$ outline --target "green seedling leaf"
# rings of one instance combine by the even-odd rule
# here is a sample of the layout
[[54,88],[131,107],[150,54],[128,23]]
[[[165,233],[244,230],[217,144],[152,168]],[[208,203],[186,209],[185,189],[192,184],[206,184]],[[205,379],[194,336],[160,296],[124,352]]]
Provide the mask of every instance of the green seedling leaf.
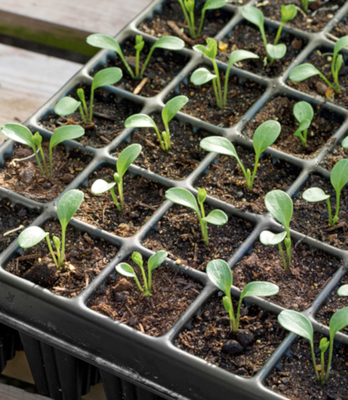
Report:
[[199,68],[193,72],[190,78],[191,83],[198,86],[198,85],[202,85],[212,80],[217,77],[217,76],[209,72],[206,68],[202,67],[203,68]]
[[210,38],[209,38],[206,40],[207,46],[201,45],[197,45],[193,46],[193,50],[194,50],[204,55],[210,59],[210,60],[214,61],[216,57],[217,53],[217,43],[214,39]]
[[195,198],[192,193],[185,189],[179,188],[171,188],[165,192],[165,195],[166,199],[171,201],[174,203],[193,209],[197,214],[198,215],[200,215],[199,209]]
[[44,231],[42,228],[35,226],[28,228],[21,232],[21,234],[19,235],[17,240],[20,247],[26,249],[34,246],[40,242],[47,236],[49,235],[49,233]]
[[116,166],[119,177],[122,179],[122,178],[129,167],[136,159],[139,155],[143,147],[139,144],[131,144],[122,151],[118,157],[118,158]]
[[221,226],[227,223],[228,219],[227,215],[221,210],[213,210],[204,218],[202,218],[202,220],[209,223],[214,225]]
[[282,5],[281,8],[281,22],[284,23],[285,23],[293,19],[297,14],[297,10],[295,5],[294,4],[290,4],[288,5]]
[[295,311],[289,310],[283,310],[278,316],[278,321],[281,326],[286,329],[308,340],[313,346],[313,328],[309,320],[303,315]]
[[87,37],[86,42],[90,45],[98,48],[107,49],[115,51],[118,55],[123,54],[119,44],[118,44],[114,38],[108,35],[102,34],[92,34]]
[[312,120],[314,116],[314,112],[312,107],[308,102],[304,101],[299,101],[301,102],[296,103],[293,108],[293,112],[295,117],[299,123],[306,119],[310,121],[312,121]]
[[242,7],[242,13],[243,17],[251,23],[254,24],[259,27],[260,30],[263,29],[264,23],[264,18],[263,14],[258,8],[250,6],[246,7]]
[[282,59],[285,55],[287,51],[287,48],[285,44],[281,43],[281,44],[274,45],[270,44],[267,44],[266,49],[268,55],[273,59]]
[[337,193],[340,193],[342,189],[348,181],[348,159],[343,159],[339,161],[338,161],[332,169],[331,173],[330,178],[331,183]]
[[128,277],[132,277],[135,278],[136,276],[134,269],[128,264],[126,263],[121,263],[116,266],[116,268],[117,272],[124,276]]
[[4,124],[1,128],[1,133],[8,138],[13,140],[22,144],[24,144],[30,146],[35,152],[35,147],[33,141],[33,135],[31,131],[26,127],[22,125],[13,123],[6,123],[8,124]]
[[330,328],[330,337],[332,341],[334,336],[334,335],[348,325],[348,307],[346,307],[341,309],[334,313],[330,320],[329,326]]
[[207,194],[206,190],[201,188],[198,188],[198,192],[197,197],[199,204],[203,204],[205,202]]
[[240,297],[240,302],[244,297],[251,296],[272,296],[278,294],[279,290],[278,286],[274,284],[269,282],[258,281],[256,282],[251,282],[246,285],[243,290]]
[[313,76],[321,74],[319,70],[311,64],[307,63],[300,65],[296,67],[291,71],[289,76],[290,80],[294,81],[295,82],[300,82]]
[[333,59],[335,59],[336,58],[338,54],[343,48],[348,47],[348,36],[343,36],[345,37],[341,37],[336,43],[334,47]]
[[117,67],[112,67],[110,68],[106,68],[96,73],[93,80],[92,85],[92,91],[100,87],[106,86],[107,85],[111,85],[116,83],[122,78],[123,74],[121,69]]
[[126,119],[125,123],[125,127],[128,128],[133,128],[148,127],[157,128],[157,126],[153,119],[147,115],[143,114],[135,114],[131,116]]
[[167,102],[162,111],[162,118],[165,125],[167,125],[174,117],[177,113],[179,111],[185,106],[189,99],[185,96],[181,95],[175,97]]
[[218,9],[223,7],[227,2],[226,0],[210,0],[206,1],[203,7],[203,9],[204,11],[209,10]]
[[238,158],[237,152],[236,151],[233,145],[230,141],[225,138],[212,136],[213,137],[208,137],[203,139],[200,143],[200,147],[209,152],[213,152]]
[[58,101],[54,109],[55,114],[62,116],[66,116],[71,114],[75,112],[77,110],[81,103],[82,102],[78,101],[71,97],[64,97]]
[[259,126],[254,133],[253,138],[253,143],[256,155],[259,155],[275,142],[279,136],[281,129],[281,125],[276,121],[270,120],[266,121]]
[[155,42],[151,49],[151,53],[155,48],[160,48],[170,50],[180,50],[184,48],[185,44],[183,40],[179,38],[172,36],[163,36]]
[[58,217],[62,226],[63,231],[67,226],[69,221],[74,215],[80,206],[82,202],[84,197],[84,193],[79,190],[73,189],[64,194],[61,198],[58,203],[57,210]]
[[184,3],[187,10],[188,11],[191,13],[195,12],[194,11],[194,7],[195,3],[194,0],[184,0]]
[[57,145],[65,141],[66,140],[72,140],[80,137],[84,135],[85,131],[81,126],[77,125],[67,125],[59,127],[55,130],[50,140],[49,147],[51,149]]
[[232,273],[229,267],[225,261],[221,259],[211,260],[207,265],[206,270],[208,277],[213,283],[216,286],[223,292],[227,295],[230,293],[231,288],[233,281]]
[[98,195],[110,190],[112,188],[117,184],[114,181],[113,183],[109,183],[102,179],[97,179],[93,184],[91,187],[91,192],[94,194]]
[[348,149],[348,137],[346,137],[342,142],[341,144],[343,148]]
[[305,200],[308,202],[318,202],[326,200],[331,196],[329,195],[327,195],[321,188],[313,187],[315,188],[310,188],[304,191],[302,196],[304,200]]
[[280,190],[274,190],[267,193],[265,197],[265,205],[267,209],[275,219],[286,227],[289,227],[291,218],[293,213],[293,203],[290,197],[284,192]]
[[311,123],[311,120],[307,119],[305,119],[301,121],[299,126],[297,130],[294,132],[294,136],[301,138],[301,132],[302,132],[308,129]]
[[161,250],[155,254],[150,257],[148,261],[148,270],[151,271],[152,271],[158,267],[164,262],[168,255],[167,251]]
[[131,257],[133,262],[140,267],[144,266],[143,265],[143,259],[142,255],[138,252],[133,252]]
[[235,50],[230,54],[228,68],[229,69],[236,63],[242,61],[246,59],[255,59],[259,58],[259,56],[251,52],[244,50]]
[[343,285],[339,288],[337,292],[338,296],[348,296],[348,284],[344,284],[346,285]]
[[40,147],[42,143],[42,136],[38,133],[40,132],[37,132],[33,135],[32,140],[33,138],[33,142],[36,146]]
[[286,232],[285,231],[277,234],[274,234],[273,232],[266,230],[262,232],[261,233],[259,237],[260,242],[265,245],[272,245],[270,246],[276,245],[280,243],[284,240],[286,236]]
[[143,50],[145,43],[143,40],[143,39],[142,35],[137,35],[136,38],[135,43],[136,43],[134,47],[137,50],[135,51],[141,52]]

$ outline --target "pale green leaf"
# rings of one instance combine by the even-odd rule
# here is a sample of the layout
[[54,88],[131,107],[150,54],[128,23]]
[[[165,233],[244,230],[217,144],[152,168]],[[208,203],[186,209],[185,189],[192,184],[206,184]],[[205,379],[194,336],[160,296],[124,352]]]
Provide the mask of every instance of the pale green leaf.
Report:
[[119,263],[115,268],[117,272],[124,276],[129,277],[136,277],[136,275],[133,268],[128,264],[126,263]]
[[276,245],[282,242],[286,236],[286,232],[285,231],[277,234],[274,234],[273,232],[266,230],[262,232],[261,233],[259,237],[260,242],[264,245]]
[[42,228],[36,226],[32,226],[22,231],[17,240],[20,247],[26,249],[34,246],[47,236],[49,235],[49,233],[44,231]]
[[339,288],[337,292],[338,296],[348,296],[348,284],[344,284],[346,285],[343,285]]
[[258,127],[254,133],[253,138],[253,144],[256,154],[259,155],[276,141],[281,131],[281,126],[279,122],[273,120],[269,120],[264,122]]
[[220,154],[227,155],[233,157],[238,158],[238,156],[234,146],[233,145],[230,141],[223,137],[222,137],[213,136],[202,139],[200,143],[200,147],[209,152],[215,152]]
[[66,140],[72,140],[80,137],[84,135],[85,131],[81,126],[77,125],[67,125],[59,127],[55,130],[50,140],[49,147],[51,149],[57,145],[65,141]]
[[274,190],[267,193],[265,197],[265,205],[267,209],[271,214],[274,218],[286,227],[289,227],[291,218],[293,213],[293,203],[290,197],[284,192],[280,190]]
[[279,287],[273,283],[260,281],[254,281],[256,282],[251,282],[246,285],[243,290],[240,297],[240,302],[244,297],[251,296],[272,296],[278,294],[279,290]]
[[150,127],[154,128],[157,127],[157,126],[153,119],[149,116],[145,114],[135,114],[127,118],[124,124],[126,128],[139,128]]
[[202,218],[202,220],[213,225],[221,226],[227,223],[228,222],[228,218],[226,214],[221,210],[216,209],[216,210],[211,211],[205,218]]
[[65,229],[68,224],[70,220],[74,215],[80,206],[84,198],[84,194],[81,190],[73,189],[64,194],[61,198],[58,203],[57,210],[58,217],[62,226],[63,230]]
[[216,286],[223,292],[227,295],[230,293],[231,288],[233,281],[232,273],[228,265],[224,260],[220,259],[216,259],[211,261],[207,264],[206,271],[208,277],[213,283]]
[[278,321],[281,326],[285,329],[298,335],[308,340],[313,346],[313,328],[309,320],[303,315],[295,311],[289,310],[283,310],[278,316]]
[[96,73],[93,80],[92,85],[92,91],[100,87],[103,87],[107,85],[112,85],[116,83],[122,78],[123,74],[121,69],[117,67],[109,67],[111,68],[106,68]]
[[183,95],[181,95],[173,98],[167,102],[162,111],[162,118],[165,124],[168,124],[174,117],[177,113],[179,111],[185,106],[188,101],[187,97]]
[[320,71],[315,67],[311,64],[307,63],[300,65],[296,67],[290,72],[289,79],[295,82],[300,82],[313,76],[320,74]]
[[118,157],[116,167],[118,173],[121,179],[123,179],[122,178],[129,167],[136,159],[139,155],[141,153],[142,147],[140,144],[131,144],[122,151]]
[[348,325],[348,307],[345,307],[341,309],[334,313],[330,320],[329,326],[330,328],[330,336],[332,340],[334,336],[334,335]]
[[268,55],[273,59],[281,59],[285,56],[287,49],[286,45],[282,43],[276,45],[268,44],[267,43],[266,50]]
[[94,194],[98,195],[110,190],[112,188],[117,184],[115,182],[111,183],[109,183],[102,179],[98,179],[92,184],[91,188],[91,192]]
[[297,14],[297,10],[295,5],[293,4],[290,4],[286,5],[281,5],[281,22],[284,23],[285,23],[293,19]]
[[155,269],[161,265],[165,260],[167,258],[168,254],[166,251],[162,250],[161,250],[156,253],[157,254],[152,255],[148,261],[148,270],[151,271]]
[[58,115],[62,116],[66,116],[71,114],[75,112],[78,107],[80,106],[81,102],[74,99],[75,98],[69,97],[64,97],[58,101],[54,109],[54,112]]
[[264,23],[264,18],[263,14],[258,8],[250,6],[248,6],[242,8],[242,13],[243,17],[251,23],[254,24],[260,28],[258,29],[263,29]]
[[338,194],[339,193],[340,193],[342,189],[348,181],[348,159],[342,159],[336,163],[331,172],[330,179],[332,185]]
[[206,83],[210,81],[215,78],[216,78],[216,75],[209,72],[206,68],[202,67],[203,68],[199,68],[193,72],[190,78],[191,83],[192,83],[195,85],[201,85]]
[[312,121],[312,120],[314,116],[314,112],[312,107],[308,102],[304,101],[299,101],[301,102],[296,103],[293,108],[293,112],[295,117],[299,123],[305,119]]
[[244,50],[235,50],[230,54],[228,68],[229,69],[236,63],[242,61],[246,59],[257,59],[260,57],[259,56],[251,52]]
[[35,152],[35,147],[33,141],[33,135],[31,131],[25,126],[19,124],[11,123],[6,123],[8,124],[4,124],[1,128],[1,133],[8,138],[13,140],[19,143],[24,144],[30,146]]
[[92,34],[87,37],[86,42],[90,45],[98,48],[107,49],[115,51],[118,55],[123,54],[119,44],[118,44],[114,38],[108,35],[102,34]]
[[203,7],[203,10],[210,10],[222,8],[227,2],[226,0],[210,0],[206,1]]
[[165,195],[166,199],[172,201],[173,203],[181,205],[192,209],[200,216],[200,212],[195,198],[192,193],[185,189],[181,188],[171,188],[165,192]]
[[303,199],[308,202],[318,202],[326,200],[331,196],[327,194],[320,188],[314,187],[315,188],[310,188],[304,191],[302,195]]
[[163,36],[155,42],[151,49],[152,52],[155,48],[160,48],[170,50],[180,50],[184,48],[185,44],[183,40],[177,37],[171,36]]

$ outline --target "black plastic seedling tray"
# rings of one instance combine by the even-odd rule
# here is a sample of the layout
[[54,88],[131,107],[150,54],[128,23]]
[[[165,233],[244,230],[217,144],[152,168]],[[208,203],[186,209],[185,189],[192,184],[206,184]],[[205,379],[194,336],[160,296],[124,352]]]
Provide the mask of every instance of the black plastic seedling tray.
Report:
[[[101,238],[118,248],[117,255],[80,295],[72,299],[62,298],[26,280],[14,276],[4,270],[6,264],[20,253],[16,240],[0,255],[0,322],[8,329],[19,331],[36,383],[41,394],[64,400],[76,399],[89,390],[89,385],[102,379],[108,399],[132,399],[145,400],[168,399],[210,400],[230,398],[235,400],[262,399],[285,399],[263,385],[266,379],[296,339],[295,334],[289,334],[263,367],[253,378],[247,379],[228,372],[176,348],[173,343],[181,331],[190,325],[192,319],[217,289],[209,282],[205,273],[167,259],[167,264],[202,284],[204,289],[168,333],[160,337],[154,338],[93,311],[86,306],[88,300],[114,271],[115,265],[135,251],[140,251],[146,258],[154,254],[142,245],[143,240],[173,204],[166,200],[135,235],[129,238],[121,238],[73,219],[70,225],[79,231],[86,232],[93,238]],[[348,132],[348,111],[341,106],[328,102],[323,105],[323,99],[303,93],[288,86],[286,82],[291,69],[305,60],[316,48],[323,47],[333,50],[334,44],[326,36],[348,11],[347,2],[320,33],[308,33],[284,25],[284,32],[304,39],[308,43],[281,77],[270,79],[233,67],[231,73],[238,76],[241,82],[246,79],[261,84],[265,93],[254,103],[237,124],[230,128],[220,128],[180,112],[177,117],[180,122],[191,125],[195,133],[202,129],[213,135],[222,135],[235,143],[252,149],[252,142],[241,134],[245,126],[268,101],[278,95],[306,101],[335,113],[342,122],[329,145],[324,146],[312,159],[301,159],[271,148],[265,151],[275,159],[284,160],[299,168],[300,173],[287,192],[292,197],[296,196],[311,172],[329,178],[329,172],[320,166],[322,160]],[[180,82],[188,83],[188,73],[206,61],[192,50],[186,49],[179,52],[189,60],[179,74],[155,97],[147,98],[112,87],[103,88],[105,92],[134,103],[146,114],[161,111],[171,92],[178,93]],[[37,131],[49,138],[52,133],[42,127],[39,121],[53,111],[54,106],[59,99],[71,93],[80,83],[91,85],[91,71],[99,69],[114,55],[111,51],[101,51],[92,59],[50,100],[29,119],[25,123],[33,132]],[[302,241],[312,248],[318,248],[340,260],[341,266],[309,308],[303,312],[312,322],[316,330],[328,335],[328,328],[314,320],[315,314],[346,272],[348,253],[292,230],[291,235],[295,242]],[[261,215],[241,211],[232,205],[208,196],[207,202],[211,207],[223,209],[231,218],[238,217],[252,224],[254,230],[228,261],[231,268],[249,252],[263,229],[280,231],[281,227],[268,215]],[[66,148],[80,148],[92,153],[93,159],[80,175],[69,184],[64,192],[87,184],[90,174],[103,164],[115,166],[116,159],[112,154],[120,143],[129,142],[131,131],[125,130],[109,144],[101,148],[85,147],[76,142],[66,142]],[[131,176],[140,175],[147,179],[156,181],[166,188],[175,186],[185,188],[196,194],[195,184],[216,158],[216,154],[208,154],[186,179],[174,181],[133,165],[128,169]],[[55,217],[58,198],[49,203],[38,203],[0,187],[0,197],[39,211],[40,215],[32,224],[39,225]],[[141,22],[152,17],[155,12],[161,12],[164,2],[156,0],[115,37],[121,43],[127,38],[142,34],[147,42],[153,43],[157,39],[141,32],[137,28]],[[229,34],[233,27],[242,21],[241,7],[229,5],[224,8],[232,13],[232,19],[214,38],[218,40]],[[250,297],[248,301],[276,315],[283,309],[269,301]],[[7,141],[0,147],[0,164],[4,164],[4,157],[12,155],[13,141]],[[280,25],[266,18],[267,29],[274,30]],[[336,339],[348,345],[348,337],[340,332]],[[232,294],[239,297],[239,290],[233,286]],[[348,60],[348,51],[343,49],[346,64]],[[225,70],[226,64],[219,62],[219,66]]]

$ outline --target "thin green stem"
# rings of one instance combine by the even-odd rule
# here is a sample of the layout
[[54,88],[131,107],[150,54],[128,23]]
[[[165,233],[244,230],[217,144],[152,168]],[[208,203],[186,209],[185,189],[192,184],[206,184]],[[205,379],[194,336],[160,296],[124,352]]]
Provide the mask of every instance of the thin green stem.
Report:
[[48,169],[44,153],[41,145],[39,148],[40,149],[40,153],[42,158],[45,170],[45,174],[48,174],[49,170],[48,172]]
[[325,361],[324,356],[325,352],[323,351],[321,351],[321,364],[320,379],[320,383],[322,386],[325,382],[325,370],[324,372],[325,366]]
[[252,176],[250,180],[250,189],[253,185],[254,179],[255,179],[256,173],[258,167],[259,159],[260,155],[258,154],[256,154],[255,158],[255,162]]
[[138,49],[136,52],[136,56],[135,73],[135,78],[139,78],[139,72],[140,56],[140,52]]
[[143,293],[145,296],[145,293],[142,287],[141,286],[140,282],[139,281],[139,280],[135,274],[134,277],[136,283],[138,287],[142,294]]
[[35,157],[37,161],[39,167],[42,174],[45,175],[44,169],[43,168],[41,162],[37,153],[37,149],[36,148],[32,149],[34,150]]
[[336,191],[336,209],[335,214],[332,221],[333,225],[331,226],[334,226],[338,220],[339,218],[340,199],[340,191]]
[[87,123],[88,123],[86,118],[83,112],[83,109],[81,103],[79,106],[79,110],[84,124],[87,125]]
[[125,58],[123,54],[124,53],[117,53],[120,57],[126,68],[128,72],[132,78],[133,80],[135,77],[135,76],[131,68]]
[[320,383],[319,372],[318,374],[317,366],[315,358],[314,347],[312,343],[310,343],[312,359],[313,363],[313,365],[316,377],[318,382]]
[[237,312],[236,323],[235,332],[233,333],[237,332],[239,326],[240,312],[242,301],[242,300],[240,297],[238,304]]
[[286,249],[287,256],[288,266],[290,268],[292,256],[291,251],[291,238],[289,229],[286,226],[285,228],[287,233],[287,237],[284,240],[284,242]]
[[237,161],[239,165],[242,170],[244,176],[246,180],[246,184],[248,188],[249,186],[248,187],[249,181],[249,179],[246,171],[240,159],[238,158],[237,157]]
[[122,208],[121,208],[116,196],[115,191],[113,186],[110,190],[111,194],[111,195],[116,206],[118,210],[118,211],[122,211]]
[[166,147],[164,143],[163,142],[161,135],[156,125],[154,128],[155,130],[160,143],[161,148],[164,152],[166,151]]
[[90,103],[89,116],[89,120],[92,121],[93,115],[93,110],[94,94],[94,89],[93,87],[91,88]]
[[140,75],[139,77],[142,78],[143,76],[143,74],[148,64],[154,50],[154,47],[152,46],[148,55],[145,61],[141,70]]
[[63,228],[62,226],[62,232],[61,249],[60,265],[60,269],[62,269],[64,263],[65,251],[65,240],[66,228]]
[[192,12],[194,11],[190,12],[190,26],[189,24],[190,30],[190,34],[193,39],[197,37],[197,35],[195,31],[195,23],[194,12]]
[[152,272],[148,267],[148,289],[149,297],[151,293],[152,279]]
[[319,71],[319,75],[325,82],[325,83],[337,93],[341,92],[339,91],[341,90],[337,90],[335,86],[331,84],[327,78],[321,73]]
[[147,281],[146,274],[144,269],[142,265],[138,266],[140,267],[143,278],[144,284],[144,295],[145,297],[149,297],[149,293]]
[[280,253],[283,263],[283,265],[286,272],[288,270],[286,258],[285,259],[284,253],[282,248],[282,244],[280,243],[278,243],[278,246]]
[[[189,16],[188,17],[187,11],[182,0],[178,0],[181,6],[186,22],[189,27],[190,34],[193,39],[195,37],[193,36],[192,35],[192,30],[191,28]],[[193,33],[194,35],[194,30]]]
[[53,147],[49,146],[49,172],[51,177],[52,175],[53,167],[53,163],[52,158],[53,160],[52,153],[53,149],[51,148]]
[[274,46],[277,45],[278,42],[281,36],[281,34],[283,27],[284,23],[282,22],[278,29],[274,43]]
[[120,201],[120,205],[122,211],[124,207],[124,202],[123,185],[123,179],[121,179],[121,180],[118,184],[117,182],[118,192]]
[[47,243],[53,260],[58,270],[59,268],[60,270],[60,263],[58,264],[57,260],[54,254],[53,249],[50,242],[49,236],[46,236]]
[[201,215],[201,217],[199,217],[201,227],[202,235],[204,241],[206,245],[209,245],[209,239],[207,226],[207,222],[203,221],[202,218],[205,218],[205,212],[203,203],[200,203]]
[[233,305],[231,295],[229,291],[226,295],[227,299],[228,299],[229,307],[228,314],[229,312],[230,324],[232,333],[236,333],[238,329],[238,326],[235,319]]
[[331,203],[329,198],[327,199],[326,200],[328,209],[329,221],[330,226],[334,226],[335,224],[332,219]]
[[334,336],[330,334],[329,352],[329,357],[327,366],[327,370],[325,375],[324,384],[328,379],[328,378],[330,371],[332,359],[333,352],[333,348]]
[[308,9],[308,0],[301,0],[301,7],[304,12],[307,13]]
[[202,30],[205,17],[205,10],[202,9],[200,22],[197,32],[196,37],[198,37],[201,33]]
[[217,88],[217,78],[214,78],[212,81],[214,93],[216,99],[217,107],[221,109],[222,109],[222,108],[219,102],[219,98]]
[[219,108],[222,109],[223,107],[223,100],[221,84],[219,70],[217,64],[215,60],[213,60],[214,71],[217,77],[216,80],[217,86],[217,90],[219,98],[219,104],[220,104]]

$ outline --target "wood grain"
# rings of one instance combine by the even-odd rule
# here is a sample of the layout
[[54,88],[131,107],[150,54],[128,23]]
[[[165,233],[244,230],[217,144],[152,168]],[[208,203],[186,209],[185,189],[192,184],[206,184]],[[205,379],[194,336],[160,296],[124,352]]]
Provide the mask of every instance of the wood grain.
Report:
[[0,399],[3,400],[50,400],[49,398],[36,394],[29,393],[15,387],[2,384],[0,384]]

